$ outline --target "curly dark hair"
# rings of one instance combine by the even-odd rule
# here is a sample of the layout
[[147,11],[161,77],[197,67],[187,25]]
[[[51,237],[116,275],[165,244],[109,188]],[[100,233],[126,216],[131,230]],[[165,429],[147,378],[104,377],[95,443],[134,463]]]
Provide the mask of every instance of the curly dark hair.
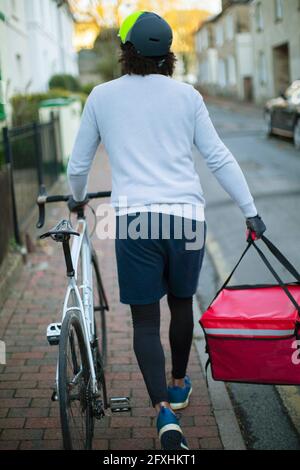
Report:
[[139,54],[135,48],[131,43],[128,42],[124,44],[121,43],[121,55],[119,61],[122,67],[122,74],[133,74],[145,76],[151,74],[161,74],[167,76],[172,76],[175,70],[176,58],[175,54],[173,52],[169,52],[166,56],[156,57],[145,57]]

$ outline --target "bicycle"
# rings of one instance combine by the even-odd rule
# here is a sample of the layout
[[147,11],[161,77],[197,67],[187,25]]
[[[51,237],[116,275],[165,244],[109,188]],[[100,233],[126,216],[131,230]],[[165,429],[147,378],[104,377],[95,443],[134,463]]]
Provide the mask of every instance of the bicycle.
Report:
[[[94,420],[103,418],[108,407],[114,412],[130,410],[129,397],[113,397],[108,401],[105,379],[105,368],[107,357],[106,313],[109,309],[107,299],[103,285],[96,253],[92,246],[88,230],[84,207],[77,210],[77,225],[75,231],[69,220],[62,220],[52,229],[40,236],[41,240],[50,237],[55,241],[62,244],[67,271],[68,285],[63,305],[62,319],[60,323],[51,323],[47,329],[47,341],[52,346],[59,345],[55,384],[51,400],[59,402],[61,425],[64,449],[68,450],[79,449],[91,449],[94,431]],[[39,211],[39,219],[36,228],[43,228],[45,220],[45,207],[46,203],[68,202],[70,195],[54,195],[48,196],[42,184],[37,200]],[[112,194],[108,191],[87,194],[89,200],[108,197]],[[100,312],[100,317],[97,321],[96,312]],[[74,237],[71,248],[70,243],[71,237]]]

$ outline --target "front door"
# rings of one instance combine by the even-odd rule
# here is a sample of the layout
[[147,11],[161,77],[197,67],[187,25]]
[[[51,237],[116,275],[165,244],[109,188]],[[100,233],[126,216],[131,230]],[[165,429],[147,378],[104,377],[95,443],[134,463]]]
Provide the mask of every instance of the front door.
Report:
[[244,77],[243,84],[244,82],[244,100],[247,101],[252,102],[253,100],[253,81],[252,77]]

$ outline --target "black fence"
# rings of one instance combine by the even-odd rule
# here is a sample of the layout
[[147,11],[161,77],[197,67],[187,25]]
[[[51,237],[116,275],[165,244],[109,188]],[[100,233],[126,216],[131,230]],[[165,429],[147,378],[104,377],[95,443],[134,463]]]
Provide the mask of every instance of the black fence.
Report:
[[0,266],[7,253],[9,246],[10,242],[14,235],[13,215],[12,204],[12,200],[10,196],[11,190],[9,170],[5,164],[0,167],[0,208],[1,217],[0,232]]
[[12,205],[15,238],[17,243],[21,245],[20,227],[23,225],[30,214],[35,204],[40,185],[45,184],[48,188],[57,180],[62,168],[62,161],[58,118],[53,117],[50,122],[41,124],[35,123],[19,127],[3,129],[3,149],[5,161],[9,168]]

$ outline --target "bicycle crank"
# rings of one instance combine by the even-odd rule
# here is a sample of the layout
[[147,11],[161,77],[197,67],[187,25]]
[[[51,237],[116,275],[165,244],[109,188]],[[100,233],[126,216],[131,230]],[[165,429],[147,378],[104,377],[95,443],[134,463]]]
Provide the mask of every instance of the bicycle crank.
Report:
[[94,400],[93,405],[93,415],[95,418],[99,420],[103,418],[105,415],[103,404],[102,400]]

